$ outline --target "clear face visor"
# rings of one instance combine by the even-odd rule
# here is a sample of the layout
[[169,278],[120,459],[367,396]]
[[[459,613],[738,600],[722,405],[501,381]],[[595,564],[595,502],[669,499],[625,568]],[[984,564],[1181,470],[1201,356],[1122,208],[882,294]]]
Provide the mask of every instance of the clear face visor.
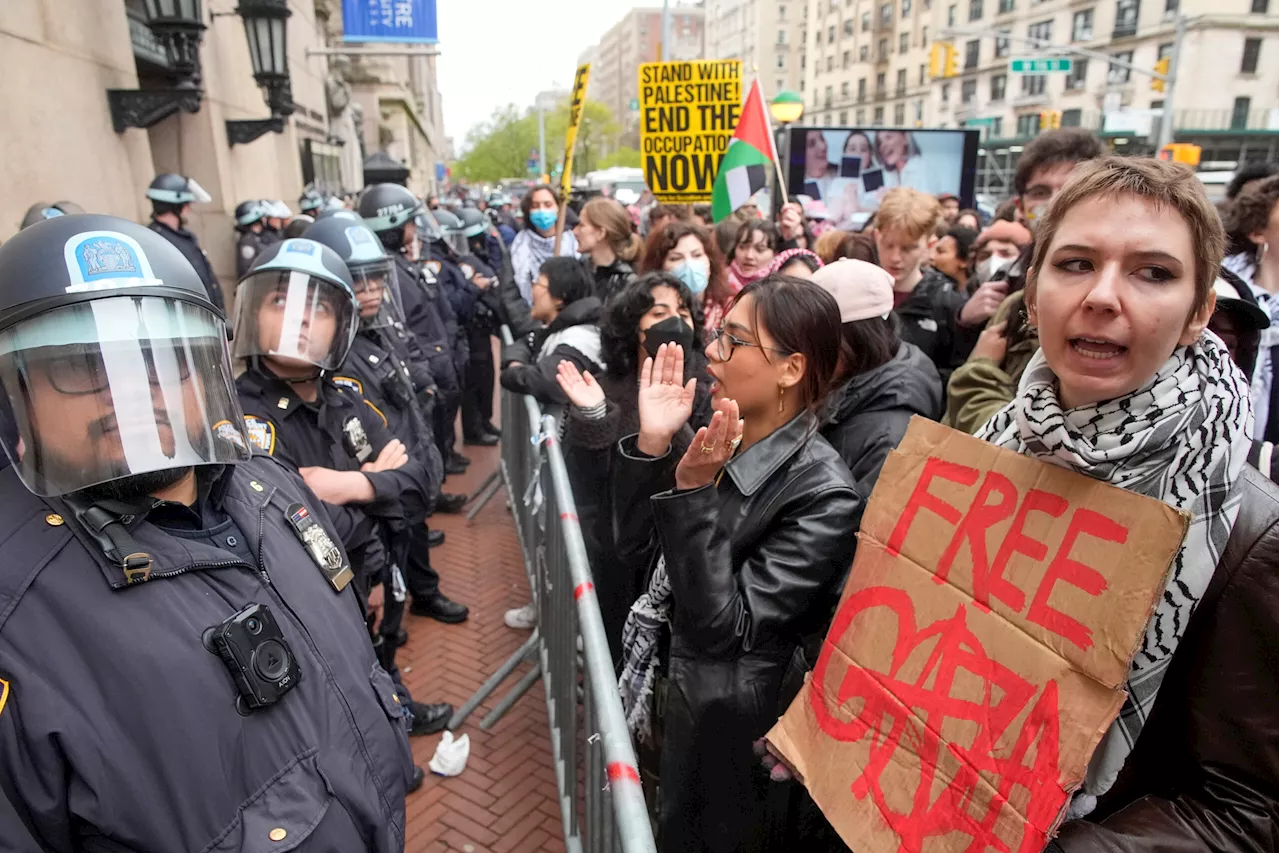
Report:
[[345,358],[357,329],[358,313],[348,293],[342,288],[304,272],[271,269],[252,274],[241,283],[237,292],[235,335],[231,354],[237,358],[266,357],[291,365],[306,364],[326,371],[336,369]]
[[384,261],[349,267],[360,312],[360,329],[394,326],[397,322],[403,323],[403,313],[393,259],[388,258]]
[[0,333],[0,441],[22,482],[40,496],[59,496],[131,475],[203,465],[235,463],[249,458],[247,435],[235,393],[223,321],[206,308],[164,297],[120,296],[65,306],[28,319]]
[[466,235],[461,231],[450,231],[444,234],[444,240],[457,255],[466,255],[471,253]]

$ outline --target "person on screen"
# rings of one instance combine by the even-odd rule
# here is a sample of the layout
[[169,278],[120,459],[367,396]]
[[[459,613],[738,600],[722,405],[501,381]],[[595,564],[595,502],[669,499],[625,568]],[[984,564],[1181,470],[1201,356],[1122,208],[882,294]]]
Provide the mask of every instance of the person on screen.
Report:
[[872,168],[875,162],[873,145],[869,136],[864,131],[852,131],[844,143],[843,157],[858,157],[861,161],[861,168],[865,169]]
[[824,135],[821,131],[811,130],[806,133],[805,143],[804,176],[804,194],[816,199],[826,199],[832,180],[838,176],[838,168],[828,161],[828,146]]
[[884,171],[884,188],[907,186],[928,194],[934,194],[933,182],[913,135],[905,131],[885,130],[877,132],[875,141],[876,155]]

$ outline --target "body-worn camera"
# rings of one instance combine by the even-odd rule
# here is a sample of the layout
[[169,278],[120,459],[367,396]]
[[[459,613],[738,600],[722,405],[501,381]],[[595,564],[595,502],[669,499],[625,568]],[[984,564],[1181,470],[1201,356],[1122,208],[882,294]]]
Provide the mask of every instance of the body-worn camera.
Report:
[[229,670],[238,690],[237,707],[243,714],[273,705],[299,682],[301,673],[298,663],[268,607],[256,603],[249,605],[220,624],[206,630],[203,638],[206,648],[219,656]]

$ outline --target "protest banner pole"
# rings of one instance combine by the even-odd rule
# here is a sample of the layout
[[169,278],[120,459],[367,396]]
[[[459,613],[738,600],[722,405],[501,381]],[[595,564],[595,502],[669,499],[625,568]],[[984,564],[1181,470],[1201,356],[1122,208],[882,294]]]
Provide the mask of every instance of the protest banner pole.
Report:
[[[772,118],[767,107],[764,114],[768,130],[768,137],[770,141],[771,153],[778,181],[778,190],[775,198],[777,199],[773,204],[775,219],[786,202],[787,192],[785,174],[781,164],[777,143],[772,124]],[[758,84],[758,76],[753,74],[753,83]],[[782,128],[785,133],[787,125],[783,123]],[[753,65],[754,73],[757,67]]]
[[572,188],[572,169],[573,155],[577,134],[583,115],[590,68],[590,63],[577,67],[570,105],[570,116],[566,132],[564,160],[560,190],[561,202],[555,232],[553,255],[559,256],[569,198]]

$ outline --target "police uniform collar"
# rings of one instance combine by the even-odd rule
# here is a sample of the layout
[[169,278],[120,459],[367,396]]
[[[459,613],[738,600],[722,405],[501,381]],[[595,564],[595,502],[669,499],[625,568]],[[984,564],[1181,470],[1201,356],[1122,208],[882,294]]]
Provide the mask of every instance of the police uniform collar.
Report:
[[291,383],[275,375],[265,365],[258,363],[247,372],[256,380],[257,395],[263,399],[273,418],[283,419],[299,409],[309,407],[315,409],[326,403],[325,387],[332,384],[327,377],[320,377],[319,392],[315,403],[308,403],[299,396],[294,387],[295,383]]
[[189,238],[193,237],[193,233],[184,227],[176,229],[161,221],[153,219],[151,225],[153,230],[163,229],[176,234],[185,238]]

